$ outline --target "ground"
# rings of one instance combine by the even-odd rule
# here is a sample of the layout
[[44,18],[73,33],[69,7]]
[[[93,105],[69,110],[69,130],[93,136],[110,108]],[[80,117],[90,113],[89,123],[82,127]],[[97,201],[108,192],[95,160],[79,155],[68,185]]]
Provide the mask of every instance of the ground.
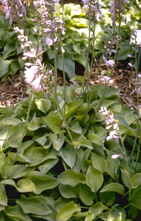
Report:
[[[120,96],[119,101],[121,102],[132,109],[136,114],[137,112],[137,95],[138,93],[139,100],[139,104],[141,104],[141,81],[138,90],[137,87],[136,82],[134,78],[135,73],[134,70],[124,64],[118,62],[114,67],[111,74],[111,79],[109,82],[109,86],[119,88],[120,90]],[[22,100],[29,96],[27,92],[27,85],[24,80],[18,74],[15,75],[7,77],[9,78],[4,82],[0,83],[0,105],[3,106],[12,106],[21,100]],[[98,71],[96,66],[95,66],[92,71],[91,76],[89,83],[91,85],[93,85],[96,77],[96,83],[104,84],[105,82],[104,78],[100,75],[98,74],[97,76]],[[58,79],[58,84],[60,85],[64,84],[61,76],[59,76]],[[99,71],[100,74],[102,70],[106,70],[106,66],[102,65]],[[78,70],[76,68],[76,75]],[[67,82],[67,85],[69,85],[69,82]]]

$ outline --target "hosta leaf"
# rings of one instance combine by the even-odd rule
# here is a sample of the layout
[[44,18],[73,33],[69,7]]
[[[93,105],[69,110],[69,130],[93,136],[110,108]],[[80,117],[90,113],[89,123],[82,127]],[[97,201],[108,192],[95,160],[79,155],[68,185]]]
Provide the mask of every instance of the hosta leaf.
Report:
[[50,109],[51,105],[51,101],[46,99],[40,99],[42,98],[38,99],[35,99],[35,103],[38,109],[42,111],[44,113],[45,113]]
[[36,188],[35,193],[36,194],[40,194],[42,191],[55,188],[59,183],[57,179],[52,176],[47,175],[40,172],[34,172],[36,171],[30,173],[28,178],[33,182]]
[[86,183],[90,188],[92,192],[97,192],[99,190],[103,183],[103,177],[102,173],[94,168],[90,165],[87,171],[86,176]]
[[82,104],[82,100],[76,100],[74,101],[73,101],[69,103],[65,106],[65,117],[68,118],[68,117],[76,112],[78,107]]
[[73,146],[69,145],[65,146],[67,147],[61,149],[58,154],[60,156],[61,156],[65,163],[71,168],[74,166],[76,159],[76,154]]
[[46,161],[38,167],[41,172],[45,174],[56,165],[59,159],[50,159],[52,160],[48,160]]
[[95,153],[92,153],[91,158],[93,167],[103,173],[104,172],[105,172],[107,167],[107,163],[106,159],[103,159],[105,158]]
[[39,197],[41,196],[32,196],[28,198],[23,195],[22,195],[20,199],[16,201],[18,205],[20,205],[25,214],[29,213],[37,215],[46,215],[52,212],[45,202]]
[[122,195],[124,195],[125,191],[124,186],[118,183],[112,183],[108,184],[101,189],[101,192],[108,192],[106,191],[110,192],[114,192],[118,193]]
[[27,192],[35,192],[36,190],[34,183],[30,180],[28,179],[20,179],[17,183],[17,187],[16,187],[18,191],[22,193]]
[[37,117],[33,117],[28,126],[28,130],[33,131],[37,130],[37,129],[41,128],[41,127],[43,124],[43,120],[41,118]]
[[89,210],[90,212],[90,213],[94,215],[93,220],[105,210],[108,210],[108,207],[101,203],[102,202],[97,202],[97,203],[91,206]]
[[1,168],[1,174],[3,178],[8,178],[9,176],[9,170],[13,165],[14,162],[12,158],[8,155],[4,163]]
[[11,56],[16,54],[15,47],[15,42],[7,42],[7,43],[4,48],[3,57],[5,59]]
[[79,124],[78,122],[72,122],[70,129],[72,131],[78,134],[82,134],[82,129]]
[[[0,213],[0,219],[1,221],[5,221],[5,219],[3,213]],[[0,209],[0,211],[1,211],[1,210]]]
[[56,221],[67,221],[72,217],[74,213],[79,212],[81,211],[79,210],[81,210],[79,206],[72,201],[71,202],[66,204],[63,206],[62,206],[58,212],[56,219]]
[[116,197],[116,193],[112,192],[111,191],[109,195],[109,192],[103,192],[101,193],[100,194],[100,199],[103,204],[104,202],[104,205],[110,206],[114,204]]
[[87,64],[86,63],[87,59],[85,55],[81,53],[82,54],[75,53],[74,52],[72,56],[73,58],[73,59],[85,67],[86,67]]
[[[104,98],[114,98],[115,97],[116,98],[119,94],[120,90],[118,88],[108,87],[106,90],[105,94],[104,94]],[[102,98],[103,97],[103,93],[105,89],[104,88],[103,86],[100,91],[99,89],[98,92],[99,93],[97,93],[100,98]],[[112,100],[109,99],[108,101],[110,102],[111,101],[112,103]],[[105,102],[106,104],[106,99]]]
[[61,130],[61,126],[63,122],[63,120],[61,120],[59,113],[57,111],[53,111],[51,112],[46,116],[42,118],[44,121],[48,126],[55,134],[59,134]]
[[6,158],[5,154],[1,151],[0,152],[0,166],[5,162]]
[[50,134],[51,139],[52,143],[53,146],[55,150],[59,151],[62,147],[64,143],[64,140],[65,138],[63,133],[59,133],[61,134],[56,135],[58,134]]
[[3,206],[7,206],[7,195],[3,184],[0,182],[0,205]]
[[28,214],[25,214],[19,205],[15,205],[17,206],[8,206],[6,210],[5,211],[6,216],[7,216],[12,219],[9,220],[13,220],[28,221],[32,221],[32,220],[29,216]]
[[95,195],[87,185],[80,184],[82,185],[80,185],[79,196],[80,198],[83,203],[88,206],[92,205],[94,201],[95,197]]
[[8,175],[9,173],[9,178],[11,178],[16,179],[26,175],[27,174],[32,170],[34,169],[26,167],[24,166],[26,165],[23,165],[19,164],[21,165],[14,165],[10,167],[9,171]]
[[83,184],[85,183],[85,178],[83,174],[81,173],[76,173],[76,172],[72,170],[67,170],[69,171],[65,171],[61,173],[58,177],[58,179],[60,183],[65,185],[69,185],[73,187],[80,183],[84,183]]
[[121,175],[123,183],[127,188],[130,188],[130,183],[131,185],[129,178],[128,171],[124,168],[125,169],[121,169]]
[[75,73],[75,64],[73,59],[72,58],[71,54],[65,52],[64,55],[64,69],[62,63],[62,57],[61,55],[57,55],[57,68],[62,71],[64,70],[70,80],[74,75]]
[[90,149],[93,149],[93,145],[91,143],[85,136],[81,135],[78,139],[77,141],[77,145],[80,145],[86,147]]
[[12,147],[18,147],[20,145],[21,141],[23,138],[24,134],[23,134],[25,127],[25,123],[21,123],[17,125],[11,127],[9,134],[9,138],[8,142],[9,140],[9,145]]
[[108,216],[106,220],[107,221],[125,221],[126,219],[125,218],[126,214],[124,209],[120,207],[119,208],[117,204],[115,204],[111,209],[109,212]]
[[119,166],[120,162],[119,164],[119,159],[118,158],[116,159],[112,159],[112,153],[110,154],[109,155],[107,159],[107,167],[106,171],[114,180],[115,178],[115,176],[117,173]]
[[8,118],[5,118],[1,120],[1,123],[5,125],[9,125],[13,126],[18,124],[22,122],[18,119],[16,118],[10,118],[10,120],[8,116]]
[[49,159],[56,159],[57,157],[54,151],[50,151],[50,152],[47,150],[41,147],[37,147],[33,149],[32,149],[30,153],[27,154],[27,156],[30,161],[30,166],[35,166],[39,165],[45,161]]
[[131,179],[130,181],[132,188],[136,188],[141,185],[141,173],[136,173]]
[[90,133],[92,134],[88,134],[88,138],[92,143],[97,145],[102,146],[103,144],[101,137],[99,135],[92,133],[94,134]]
[[133,191],[133,192],[130,198],[129,199],[129,204],[135,207],[140,210],[141,210],[141,186],[139,187]]
[[[60,184],[59,186],[59,190],[62,196],[69,199],[72,198],[77,198],[77,194],[78,188],[72,187],[68,185],[64,185]],[[77,191],[75,191],[76,188]]]
[[1,77],[7,74],[9,70],[9,66],[12,60],[3,60],[1,57],[0,60],[0,68],[1,66],[0,77]]

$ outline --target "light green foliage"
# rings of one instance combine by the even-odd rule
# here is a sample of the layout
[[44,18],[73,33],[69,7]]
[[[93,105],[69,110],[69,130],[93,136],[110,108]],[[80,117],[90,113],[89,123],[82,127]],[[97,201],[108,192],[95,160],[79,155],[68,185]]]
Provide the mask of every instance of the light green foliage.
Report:
[[[28,99],[17,104],[17,108],[13,109],[9,107],[0,108],[1,115],[0,136],[1,145],[0,158],[0,173],[1,177],[0,200],[0,218],[5,221],[8,218],[12,220],[33,220],[42,219],[54,221],[55,220],[79,220],[92,221],[98,218],[102,220],[125,220],[137,216],[140,209],[140,175],[141,163],[138,159],[137,168],[133,160],[139,146],[135,146],[134,154],[132,158],[128,157],[127,162],[129,166],[125,163],[125,156],[119,139],[106,141],[107,132],[105,128],[104,117],[95,109],[99,102],[99,97],[104,86],[96,87],[94,92],[90,87],[88,94],[86,93],[83,98],[78,99],[76,93],[80,87],[75,85],[68,87],[67,92],[68,100],[64,106],[66,124],[68,124],[70,135],[67,130],[66,125],[62,126],[63,120],[59,111],[51,109],[54,103],[54,99],[47,99],[45,93],[41,92],[33,96],[33,103],[28,122],[28,126],[22,136],[23,129],[25,125],[22,113],[27,112],[28,108]],[[115,119],[119,119],[120,132],[125,141],[125,148],[127,144],[127,155],[130,156],[132,149],[128,148],[128,145],[132,144],[134,136],[131,138],[129,135],[136,126],[135,116],[130,109],[126,108],[116,101],[119,91],[110,89],[104,98],[104,102],[108,108],[114,113]],[[11,187],[13,192],[19,195],[11,196],[7,189]],[[90,96],[90,90],[92,93],[90,103],[87,103],[86,98]],[[63,97],[63,91],[59,89],[59,96]],[[10,203],[13,197],[15,201],[14,205]],[[121,208],[127,205],[128,202],[129,209]],[[137,144],[141,132],[138,132]],[[113,156],[119,154],[118,158],[114,159]],[[128,188],[131,192],[131,196],[128,195]],[[85,208],[85,213],[83,210],[83,205]],[[17,145],[21,142],[21,146]],[[71,133],[72,141],[70,138]]]
[[[76,83],[67,87],[65,93],[66,97],[64,99],[64,87],[57,87],[57,96],[55,97],[49,92],[49,97],[48,99],[45,92],[33,93],[33,99],[30,103],[29,98],[18,103],[15,108],[9,107],[0,107],[0,221],[36,221],[40,220],[55,221],[93,221],[97,220],[116,221],[130,221],[140,217],[141,211],[141,168],[140,149],[141,127],[137,120],[137,116],[129,109],[118,102],[119,90],[114,88],[107,88],[104,94],[105,86],[101,85],[95,85],[86,89],[81,93],[81,87]],[[83,48],[87,49],[88,37],[88,19],[84,11],[79,6],[69,5],[65,5],[62,10],[61,5],[56,4],[56,15],[60,17],[63,9],[63,18],[66,23],[66,34],[62,37],[62,41],[65,45],[64,64],[64,69],[67,75],[71,80],[75,71],[75,61],[79,62],[81,65],[86,66],[86,56]],[[17,70],[22,69],[24,65],[21,61],[21,52],[18,45],[15,41],[15,33],[10,33],[8,24],[4,19],[3,14],[0,14],[0,47],[2,51],[0,55],[0,64],[1,68],[0,77],[5,77],[10,73],[14,74]],[[107,11],[104,16],[105,23],[100,22],[96,27],[95,56],[103,52],[104,45],[109,39],[109,32],[111,28],[109,24],[110,16]],[[99,112],[98,107],[103,98],[102,106],[106,108],[112,112],[118,124],[120,138],[107,141],[106,138],[109,132],[106,128],[104,116]],[[131,53],[129,45],[129,38],[130,30],[128,26],[131,21],[128,21],[127,26],[121,26],[122,39],[117,56],[117,60],[127,59],[127,54]],[[47,56],[46,63],[52,64],[55,55],[52,48],[48,49],[43,38],[42,40]],[[31,20],[27,18],[29,37],[36,42],[36,37],[31,33],[30,28],[33,25]],[[57,52],[57,68],[62,70],[61,54],[59,50]],[[102,10],[105,11],[110,5],[110,0],[105,0],[106,8],[102,2]],[[76,76],[72,79],[83,82],[83,76]],[[31,109],[27,119],[29,103],[31,104]],[[127,6],[129,11],[132,3]],[[92,53],[91,46],[88,53]],[[127,47],[122,48],[125,42]]]

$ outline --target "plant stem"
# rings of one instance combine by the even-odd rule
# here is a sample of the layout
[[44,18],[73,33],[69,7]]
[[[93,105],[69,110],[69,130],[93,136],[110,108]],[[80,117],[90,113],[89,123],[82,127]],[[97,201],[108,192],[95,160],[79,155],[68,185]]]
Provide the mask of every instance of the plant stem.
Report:
[[20,141],[20,143],[17,149],[17,152],[16,153],[14,163],[16,161],[18,154],[19,153],[22,142],[27,130],[29,118],[30,113],[33,99],[33,90],[31,90],[31,92],[29,100],[29,104],[26,118],[25,124],[23,130],[22,137]]

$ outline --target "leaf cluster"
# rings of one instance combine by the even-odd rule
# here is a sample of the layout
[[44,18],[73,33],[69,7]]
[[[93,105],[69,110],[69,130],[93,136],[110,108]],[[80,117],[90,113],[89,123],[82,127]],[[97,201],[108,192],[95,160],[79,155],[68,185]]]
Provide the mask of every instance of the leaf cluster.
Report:
[[[141,201],[141,164],[140,157],[136,158],[138,152],[139,140],[141,136],[141,129],[136,120],[136,116],[130,109],[123,106],[118,101],[119,90],[112,88],[107,89],[103,102],[103,106],[111,110],[119,123],[120,132],[125,148],[125,153],[122,148],[122,144],[119,139],[106,141],[107,132],[103,115],[98,112],[97,108],[103,95],[104,86],[95,84],[94,88],[89,88],[88,92],[82,95],[80,93],[80,87],[76,84],[66,88],[67,101],[64,103],[62,88],[58,86],[58,96],[59,108],[54,110],[54,102],[56,102],[52,94],[47,98],[45,92],[34,93],[31,110],[27,125],[25,124],[29,102],[29,98],[18,103],[14,109],[11,107],[0,107],[0,203],[0,220],[3,221],[32,221],[42,220],[73,221],[114,220],[135,220],[136,217],[140,219]],[[61,113],[64,112],[65,121],[65,125]],[[115,159],[111,158],[114,155],[120,155]],[[136,144],[133,152],[135,138],[136,136]]]

